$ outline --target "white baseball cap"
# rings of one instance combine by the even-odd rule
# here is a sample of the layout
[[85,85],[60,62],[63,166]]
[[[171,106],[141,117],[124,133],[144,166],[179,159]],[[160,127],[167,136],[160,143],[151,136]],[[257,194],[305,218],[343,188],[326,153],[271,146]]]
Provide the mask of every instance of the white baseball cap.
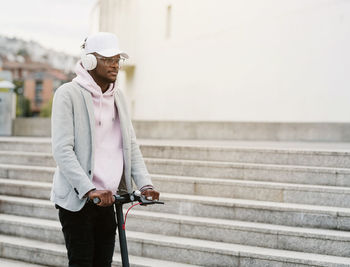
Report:
[[102,56],[106,57],[110,57],[114,56],[119,55],[127,59],[129,58],[128,54],[127,54],[121,50],[120,51],[118,39],[116,35],[112,33],[106,32],[99,32],[97,33],[92,35],[87,38],[85,42],[85,49],[84,49],[86,54],[94,53],[95,52]]

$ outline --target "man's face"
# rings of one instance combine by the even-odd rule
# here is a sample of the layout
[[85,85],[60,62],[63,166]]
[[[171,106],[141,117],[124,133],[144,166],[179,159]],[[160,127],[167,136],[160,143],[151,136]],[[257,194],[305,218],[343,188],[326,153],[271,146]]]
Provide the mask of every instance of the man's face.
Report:
[[115,82],[118,74],[119,69],[119,65],[120,55],[115,56],[111,57],[104,57],[96,53],[94,53],[97,59],[97,67],[93,71],[99,78],[109,83],[111,83]]

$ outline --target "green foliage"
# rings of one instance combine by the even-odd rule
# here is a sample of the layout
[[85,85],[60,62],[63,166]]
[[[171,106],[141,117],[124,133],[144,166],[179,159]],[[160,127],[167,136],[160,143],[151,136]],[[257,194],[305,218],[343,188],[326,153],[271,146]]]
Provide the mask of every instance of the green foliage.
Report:
[[19,117],[32,117],[31,106],[30,100],[26,98],[23,94],[23,90],[24,82],[20,80],[14,80],[13,82],[15,86],[14,91],[16,94],[16,116]]
[[40,117],[51,117],[52,107],[53,98],[51,98],[49,102],[48,102],[41,108]]
[[28,51],[24,48],[22,48],[18,50],[16,54],[19,55],[23,56],[24,57],[29,56],[29,55]]
[[20,80],[14,80],[13,83],[15,85],[14,92],[18,95],[24,94],[23,93],[24,82]]
[[17,97],[16,102],[17,100],[16,107],[16,116],[19,117],[30,117],[32,116],[30,100],[26,98],[22,95],[17,95]]

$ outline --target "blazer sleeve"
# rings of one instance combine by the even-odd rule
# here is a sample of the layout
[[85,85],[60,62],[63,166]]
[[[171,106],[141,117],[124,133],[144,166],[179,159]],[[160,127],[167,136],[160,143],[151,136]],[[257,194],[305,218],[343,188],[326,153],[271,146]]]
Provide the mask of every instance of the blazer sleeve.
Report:
[[95,188],[95,187],[81,166],[74,151],[74,108],[70,96],[65,89],[70,89],[68,88],[59,88],[56,92],[54,96],[51,121],[52,133],[52,148],[53,156],[60,171],[74,189],[78,196],[81,200],[87,192]]

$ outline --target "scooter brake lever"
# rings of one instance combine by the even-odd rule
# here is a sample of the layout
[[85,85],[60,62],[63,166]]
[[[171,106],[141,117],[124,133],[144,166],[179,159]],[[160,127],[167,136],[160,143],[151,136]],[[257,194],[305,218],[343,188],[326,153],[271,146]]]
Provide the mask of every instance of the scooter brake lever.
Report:
[[157,200],[151,200],[145,199],[147,198],[143,195],[142,194],[139,198],[141,199],[138,201],[142,203],[139,205],[157,204],[164,204],[164,202]]

